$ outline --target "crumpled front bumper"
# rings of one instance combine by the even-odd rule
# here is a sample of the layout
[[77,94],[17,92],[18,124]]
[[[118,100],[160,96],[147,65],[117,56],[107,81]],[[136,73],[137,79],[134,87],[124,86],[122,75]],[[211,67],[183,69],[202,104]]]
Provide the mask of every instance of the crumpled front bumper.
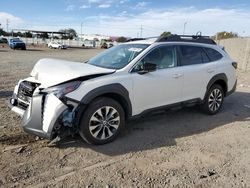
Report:
[[60,116],[64,111],[68,109],[68,107],[53,94],[40,94],[32,97],[29,105],[25,111],[21,108],[17,106],[9,105],[12,111],[16,112],[16,113],[22,117],[22,127],[24,131],[31,134],[36,135],[42,138],[51,139],[53,138],[53,130],[56,125],[58,120]]

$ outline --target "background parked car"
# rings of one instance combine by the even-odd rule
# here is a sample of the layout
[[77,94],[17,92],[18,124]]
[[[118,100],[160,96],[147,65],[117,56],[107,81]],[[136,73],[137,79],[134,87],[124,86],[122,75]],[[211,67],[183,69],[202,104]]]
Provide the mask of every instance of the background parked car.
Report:
[[96,46],[96,41],[94,40],[85,40],[82,45],[82,47],[84,47],[95,48]]
[[59,43],[61,42],[52,41],[48,43],[48,47],[52,49],[52,48],[57,49],[67,49],[68,47],[69,46]]
[[8,41],[7,38],[0,37],[0,43],[6,43],[7,45]]
[[26,50],[26,44],[19,38],[13,38],[9,40],[9,44],[8,42],[10,48],[13,49],[19,49]]

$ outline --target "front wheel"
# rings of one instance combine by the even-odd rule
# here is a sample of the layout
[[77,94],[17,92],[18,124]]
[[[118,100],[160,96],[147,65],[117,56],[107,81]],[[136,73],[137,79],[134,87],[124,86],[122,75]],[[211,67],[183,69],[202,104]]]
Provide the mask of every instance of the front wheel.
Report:
[[99,98],[95,100],[91,103],[90,104],[87,109],[84,113],[81,119],[79,127],[80,128],[79,132],[82,138],[87,142],[91,144],[97,144],[95,145],[105,144],[114,140],[125,125],[125,116],[124,111],[120,104],[116,101],[110,98],[105,98],[104,96],[103,98]]
[[224,92],[221,86],[216,84],[209,89],[209,90],[204,100],[204,103],[202,104],[202,108],[205,113],[212,115],[216,114],[221,108],[223,103],[224,97]]

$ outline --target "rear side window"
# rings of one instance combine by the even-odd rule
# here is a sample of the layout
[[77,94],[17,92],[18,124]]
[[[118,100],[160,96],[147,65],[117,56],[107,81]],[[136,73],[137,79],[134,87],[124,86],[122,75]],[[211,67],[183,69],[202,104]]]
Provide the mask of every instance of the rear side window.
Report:
[[210,48],[204,48],[204,49],[206,52],[210,60],[211,61],[215,61],[219,60],[223,57],[222,54],[215,50]]
[[196,64],[200,64],[209,62],[209,59],[202,47],[192,46],[180,46],[181,56],[181,66],[192,65]]

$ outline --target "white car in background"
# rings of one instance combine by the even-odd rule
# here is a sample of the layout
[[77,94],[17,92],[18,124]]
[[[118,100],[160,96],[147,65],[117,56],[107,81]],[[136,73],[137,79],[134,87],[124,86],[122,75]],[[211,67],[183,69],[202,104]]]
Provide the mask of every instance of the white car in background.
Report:
[[48,47],[52,49],[52,48],[57,49],[67,49],[68,47],[69,46],[59,43],[61,42],[52,41],[48,43]]

